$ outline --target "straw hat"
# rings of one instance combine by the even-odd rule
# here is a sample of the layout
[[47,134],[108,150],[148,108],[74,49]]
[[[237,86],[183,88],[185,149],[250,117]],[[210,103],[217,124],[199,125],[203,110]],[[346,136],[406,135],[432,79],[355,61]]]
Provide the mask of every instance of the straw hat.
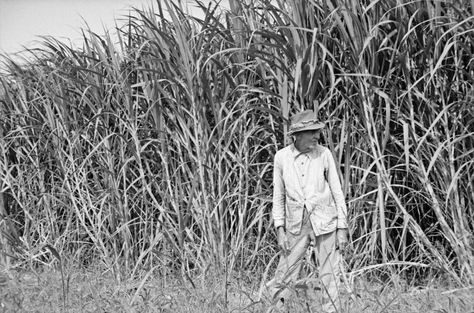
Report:
[[311,110],[305,110],[305,111],[298,113],[291,117],[290,121],[290,125],[288,133],[290,136],[298,132],[310,130],[316,130],[324,128],[325,124],[322,122],[318,121],[316,114]]

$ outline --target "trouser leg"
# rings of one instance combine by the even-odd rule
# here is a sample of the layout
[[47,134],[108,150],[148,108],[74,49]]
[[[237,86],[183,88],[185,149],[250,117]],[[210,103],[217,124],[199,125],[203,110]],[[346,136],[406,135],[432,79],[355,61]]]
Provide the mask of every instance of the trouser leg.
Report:
[[281,254],[274,278],[267,284],[271,298],[275,300],[287,297],[289,293],[288,286],[290,283],[297,280],[301,269],[303,260],[305,259],[306,251],[309,245],[310,233],[313,230],[309,227],[304,227],[299,235],[287,234],[290,247],[290,251],[288,255]]
[[316,237],[316,252],[319,265],[319,274],[322,285],[324,299],[328,308],[332,307],[334,309],[339,307],[339,302],[338,281],[340,273],[340,255],[339,250],[336,250],[336,231],[326,234]]

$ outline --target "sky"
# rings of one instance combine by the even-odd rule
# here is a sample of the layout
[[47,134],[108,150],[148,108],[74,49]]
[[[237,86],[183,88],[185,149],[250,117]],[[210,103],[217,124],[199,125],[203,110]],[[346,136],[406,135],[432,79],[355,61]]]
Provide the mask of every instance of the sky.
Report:
[[[41,36],[52,36],[66,42],[72,42],[73,45],[80,46],[81,28],[85,28],[85,21],[94,33],[104,34],[104,28],[113,29],[116,19],[124,18],[130,12],[129,7],[147,8],[151,5],[156,6],[156,0],[0,0],[0,53],[10,54],[23,50],[23,46],[30,48],[34,47]],[[191,12],[194,6],[189,5]]]

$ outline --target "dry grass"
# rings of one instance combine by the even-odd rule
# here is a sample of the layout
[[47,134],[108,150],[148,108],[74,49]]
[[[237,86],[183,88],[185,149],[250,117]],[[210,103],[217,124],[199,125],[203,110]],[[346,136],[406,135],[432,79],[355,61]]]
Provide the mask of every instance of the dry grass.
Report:
[[[264,312],[270,306],[258,299],[259,283],[251,273],[241,273],[226,280],[219,276],[210,274],[196,281],[195,288],[184,282],[169,278],[150,277],[145,283],[137,280],[129,280],[118,284],[111,275],[96,269],[92,271],[82,270],[68,273],[68,288],[66,305],[64,308],[60,275],[57,271],[49,270],[39,273],[29,271],[11,272],[7,283],[0,286],[0,312],[163,312],[188,313],[215,312]],[[433,282],[423,287],[410,286],[394,277],[390,282],[373,282],[361,281],[356,283],[354,290],[358,297],[354,300],[347,295],[343,295],[341,312],[357,313],[362,312],[410,312],[467,313],[474,312],[473,288],[451,289],[449,285],[438,285]],[[308,303],[312,304],[313,309],[318,307],[318,299],[310,300],[300,292],[288,305],[289,312],[309,312]]]

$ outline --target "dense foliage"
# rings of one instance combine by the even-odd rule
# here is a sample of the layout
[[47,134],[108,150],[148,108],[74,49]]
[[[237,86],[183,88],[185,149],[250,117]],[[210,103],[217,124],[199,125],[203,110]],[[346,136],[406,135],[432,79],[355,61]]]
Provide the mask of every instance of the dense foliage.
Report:
[[286,143],[286,121],[292,113],[312,107],[328,125],[324,138],[340,167],[340,175],[348,202],[355,255],[349,264],[355,276],[374,270],[402,272],[411,275],[444,275],[461,284],[474,282],[474,111],[473,4],[468,1],[360,1],[350,0],[268,1],[230,1],[231,11],[221,11],[218,5],[195,3],[202,8],[203,18],[188,16],[180,6],[164,0],[149,10],[136,10],[116,37],[85,32],[83,49],[76,50],[52,38],[44,40],[43,49],[26,52],[24,63],[5,57],[0,104],[0,209],[2,213],[2,248],[17,262],[53,262],[52,256],[82,265],[100,260],[117,275],[177,271],[189,279],[214,267],[263,271],[276,253],[270,216],[272,155]]

